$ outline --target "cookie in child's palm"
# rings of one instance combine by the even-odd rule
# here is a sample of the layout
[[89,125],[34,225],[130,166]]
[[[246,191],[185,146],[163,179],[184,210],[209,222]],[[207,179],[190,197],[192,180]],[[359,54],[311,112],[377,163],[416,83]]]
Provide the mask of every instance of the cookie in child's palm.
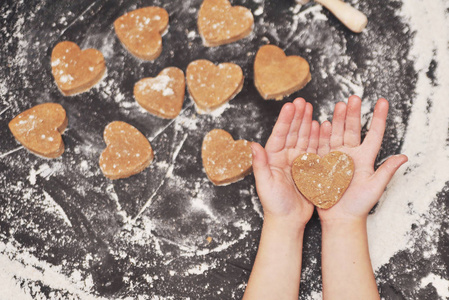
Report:
[[302,194],[311,202],[316,206],[320,208],[327,209],[336,204],[341,198],[351,182],[354,172],[354,164],[352,158],[348,155],[339,151],[335,151],[328,154],[322,158],[316,154],[312,153],[304,153],[294,160],[292,167],[292,176],[297,187]]

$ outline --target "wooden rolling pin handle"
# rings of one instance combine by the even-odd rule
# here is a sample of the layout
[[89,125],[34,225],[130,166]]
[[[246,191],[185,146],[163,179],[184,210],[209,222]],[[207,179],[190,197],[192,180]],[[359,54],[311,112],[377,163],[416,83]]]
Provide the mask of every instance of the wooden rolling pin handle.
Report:
[[368,20],[365,14],[364,14],[347,3],[340,0],[314,0],[319,3],[325,7],[330,11],[347,27],[354,32],[359,33],[366,27]]

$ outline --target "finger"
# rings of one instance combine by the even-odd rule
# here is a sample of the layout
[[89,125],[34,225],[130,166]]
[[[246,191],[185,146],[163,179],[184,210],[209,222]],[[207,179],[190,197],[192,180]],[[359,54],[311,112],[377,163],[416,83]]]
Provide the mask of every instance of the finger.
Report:
[[403,164],[408,161],[408,156],[401,154],[399,155],[395,155],[388,158],[376,171],[373,178],[379,188],[380,191],[383,192],[393,176],[398,169]]
[[269,181],[271,177],[271,170],[268,163],[268,157],[266,152],[264,148],[259,144],[254,142],[251,144],[252,154],[252,162],[253,170],[257,185],[258,184],[263,184]]
[[346,113],[346,118],[344,134],[344,146],[355,147],[360,145],[361,135],[361,99],[357,96],[354,95],[349,98]]
[[269,138],[265,147],[266,151],[271,152],[277,152],[283,149],[285,146],[286,139],[290,128],[291,123],[293,119],[295,111],[295,106],[291,103],[287,103],[282,108],[277,121]]
[[376,156],[380,149],[385,129],[388,112],[389,104],[387,100],[383,99],[379,99],[376,104],[374,111],[373,116],[369,130],[363,142],[363,146],[372,161],[374,161]]
[[319,142],[318,151],[318,155],[323,156],[329,153],[330,151],[330,140],[332,129],[332,124],[328,121],[326,121],[321,124],[320,131]]
[[304,115],[305,105],[306,107],[306,102],[305,100],[301,98],[296,98],[293,103],[295,107],[295,115],[294,115],[292,123],[290,127],[285,146],[287,148],[291,148],[295,146],[297,142],[298,136],[298,132]]
[[338,102],[335,107],[334,112],[332,123],[332,131],[331,135],[330,142],[331,149],[335,149],[340,147],[343,145],[344,137],[344,131],[346,112],[346,104],[343,102]]
[[320,126],[318,122],[314,120],[315,121],[312,121],[310,134],[308,147],[307,150],[308,153],[317,153],[317,149],[319,144],[319,140]]
[[295,148],[299,149],[302,151],[306,151],[307,147],[308,147],[309,141],[310,132],[312,125],[312,121],[313,107],[310,103],[306,103],[305,111],[304,114],[300,128],[298,134],[298,138],[297,143]]

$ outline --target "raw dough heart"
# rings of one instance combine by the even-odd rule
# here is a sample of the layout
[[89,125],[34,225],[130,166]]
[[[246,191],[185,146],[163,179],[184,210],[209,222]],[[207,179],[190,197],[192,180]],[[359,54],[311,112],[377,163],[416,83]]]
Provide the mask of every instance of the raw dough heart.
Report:
[[157,77],[151,78],[144,78],[137,82],[134,87],[134,95],[136,100],[144,109],[153,114],[160,117],[173,119],[181,112],[185,94],[185,79],[183,71],[175,67],[170,67],[162,70]]
[[115,32],[121,42],[128,51],[138,58],[145,60],[154,60],[159,56],[162,50],[162,35],[168,28],[169,15],[165,9],[158,7],[145,7],[127,13],[117,19],[114,23]]
[[216,185],[226,185],[237,181],[241,179],[251,172],[252,168],[252,157],[250,145],[250,142],[246,140],[241,140],[235,141],[229,133],[220,129],[214,129],[205,136],[202,146],[202,155],[203,165],[206,173],[211,182]]
[[65,41],[57,44],[52,51],[51,60],[52,73],[56,83],[61,92],[65,95],[72,95],[86,91],[96,84],[104,75],[106,68],[104,57],[101,52],[95,49],[86,49],[81,51],[77,44],[69,41]]
[[10,129],[15,138],[26,148],[30,151],[38,155],[49,158],[55,158],[61,155],[64,151],[64,144],[61,135],[67,126],[68,122],[64,108],[60,104],[54,103],[45,103],[33,107],[23,112],[10,121],[9,126]]
[[222,63],[217,66],[207,60],[197,60],[190,63],[187,68],[186,72],[188,89],[190,94],[195,102],[199,113],[208,113],[218,108],[236,96],[241,90],[243,86],[244,78],[242,70],[238,65],[231,63]]
[[324,158],[320,158],[317,154],[309,153],[302,154],[293,162],[292,171],[292,176],[297,187],[302,194],[311,202],[316,206],[320,208],[327,209],[336,204],[341,198],[351,182],[354,172],[354,164],[352,158],[346,154],[338,151],[328,153]]
[[198,16],[198,28],[199,32],[202,37],[205,46],[211,47],[234,42],[247,36],[251,33],[254,21],[253,16],[250,10],[241,6],[234,6],[233,8],[228,0],[205,0],[202,4]]
[[273,45],[265,45],[260,48],[256,55],[254,65],[254,79],[255,85],[261,96],[265,99],[271,99],[282,100],[283,97],[301,89],[311,80],[310,68],[308,62],[303,58],[299,56],[286,56],[282,49]]
[[114,121],[106,126],[104,133],[104,139],[107,147],[102,153],[100,157],[100,167],[104,175],[111,179],[125,178],[140,172],[150,165],[154,157],[152,148],[147,138],[134,127],[124,122],[118,121]]

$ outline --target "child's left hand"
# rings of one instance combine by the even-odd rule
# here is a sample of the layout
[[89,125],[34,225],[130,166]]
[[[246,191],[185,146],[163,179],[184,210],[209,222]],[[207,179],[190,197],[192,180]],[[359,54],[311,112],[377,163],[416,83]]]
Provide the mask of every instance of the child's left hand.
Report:
[[313,214],[314,206],[302,196],[296,187],[291,175],[291,169],[293,161],[301,154],[306,152],[317,153],[319,141],[319,123],[312,120],[313,107],[310,103],[306,103],[304,99],[298,98],[292,103],[285,104],[280,113],[279,117],[267,142],[265,149],[256,143],[252,143],[253,155],[253,168],[256,181],[257,191],[264,210],[264,215],[265,219],[269,218],[282,219],[288,220],[288,224],[303,229]]
[[389,103],[384,99],[379,99],[375,107],[371,124],[365,139],[361,143],[361,98],[352,95],[348,100],[348,104],[341,102],[336,105],[332,124],[326,121],[321,125],[320,140],[318,155],[323,156],[336,150],[346,153],[353,158],[355,167],[354,176],[348,188],[338,203],[328,210],[318,209],[321,222],[334,221],[359,221],[365,223],[369,212],[378,201],[392,177],[401,165],[407,161],[407,157],[403,155],[396,155],[389,158],[375,171],[374,163],[380,149],[385,129]]

